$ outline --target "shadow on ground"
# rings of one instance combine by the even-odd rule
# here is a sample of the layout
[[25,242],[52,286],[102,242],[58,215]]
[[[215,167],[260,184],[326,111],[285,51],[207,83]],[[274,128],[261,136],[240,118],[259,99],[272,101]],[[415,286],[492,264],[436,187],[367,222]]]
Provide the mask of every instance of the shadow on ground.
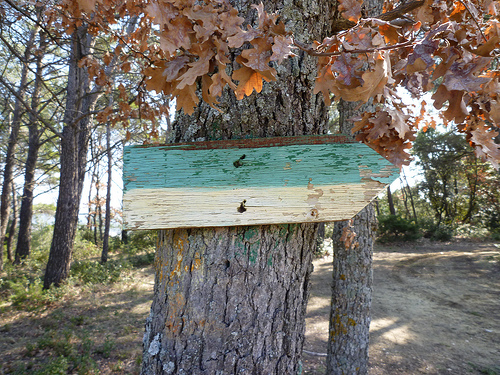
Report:
[[[374,287],[370,336],[370,375],[403,374],[500,374],[500,249],[492,243],[480,243],[465,241],[455,241],[447,243],[426,242],[376,247],[374,255]],[[331,259],[324,258],[316,261],[310,303],[308,307],[306,341],[305,350],[316,353],[326,353],[328,334],[328,320],[330,295]],[[324,357],[304,353],[305,374],[325,374]]]

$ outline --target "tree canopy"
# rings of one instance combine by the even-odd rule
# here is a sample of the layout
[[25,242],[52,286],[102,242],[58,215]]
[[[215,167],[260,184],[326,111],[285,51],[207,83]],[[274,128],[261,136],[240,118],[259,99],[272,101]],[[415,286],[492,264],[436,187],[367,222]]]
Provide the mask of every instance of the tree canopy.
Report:
[[[239,99],[262,90],[263,82],[279,79],[278,65],[301,50],[318,57],[318,73],[313,93],[321,92],[327,105],[332,98],[356,102],[372,101],[378,106],[357,119],[353,132],[357,132],[357,139],[366,143],[397,165],[409,164],[409,150],[418,129],[435,125],[425,121],[425,110],[415,117],[396,91],[399,86],[407,89],[416,100],[430,90],[433,103],[445,124],[452,123],[466,138],[478,156],[489,161],[498,169],[500,158],[500,149],[495,141],[500,123],[499,91],[500,4],[492,0],[468,0],[446,1],[430,0],[401,3],[391,0],[386,1],[384,13],[375,18],[364,18],[363,0],[340,0],[338,9],[343,19],[336,21],[336,33],[325,37],[322,41],[306,41],[288,31],[286,15],[268,12],[262,4],[254,6],[257,16],[252,20],[244,20],[229,2],[224,0],[64,0],[52,7],[48,25],[55,25],[69,34],[85,20],[91,33],[109,33],[114,40],[114,51],[104,53],[101,59],[88,55],[79,63],[88,68],[96,83],[106,85],[106,65],[117,64],[127,72],[133,63],[140,67],[143,78],[133,98],[122,96],[118,104],[120,112],[108,106],[97,118],[104,121],[118,122],[126,117],[137,116],[154,121],[160,114],[169,112],[167,106],[150,107],[143,98],[145,91],[152,91],[176,98],[178,109],[191,114],[201,99],[215,108],[224,89],[228,86]],[[132,33],[120,33],[114,25],[126,19],[135,19],[137,26]]]

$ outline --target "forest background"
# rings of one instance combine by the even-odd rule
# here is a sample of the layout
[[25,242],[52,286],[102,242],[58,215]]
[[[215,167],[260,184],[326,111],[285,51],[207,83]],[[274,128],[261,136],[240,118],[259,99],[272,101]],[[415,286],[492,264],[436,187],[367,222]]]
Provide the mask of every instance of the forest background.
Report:
[[[86,174],[90,188],[84,199],[89,208],[85,224],[76,228],[77,240],[67,284],[59,290],[43,291],[42,273],[48,261],[53,225],[42,217],[54,217],[55,207],[51,205],[33,205],[35,186],[43,190],[56,187],[61,172],[60,155],[63,128],[68,104],[67,78],[71,68],[68,63],[72,40],[64,35],[55,37],[39,24],[44,12],[39,6],[19,8],[16,2],[5,1],[1,9],[0,55],[2,70],[0,77],[1,96],[0,100],[2,165],[4,173],[2,183],[2,276],[0,288],[4,309],[44,310],[77,288],[98,283],[111,283],[122,279],[135,266],[152,261],[153,234],[148,232],[110,237],[111,219],[120,225],[120,208],[111,206],[113,167],[119,167],[123,144],[154,143],[170,137],[170,116],[162,117],[168,131],[163,134],[159,124],[145,126],[143,122],[167,112],[172,105],[165,97],[140,90],[144,78],[134,64],[125,59],[114,65],[109,63],[119,58],[108,53],[109,47],[122,48],[111,38],[99,38],[93,48],[102,60],[114,68],[101,69],[95,60],[80,55],[79,65],[90,70],[95,84],[87,97],[95,101],[87,107],[98,121],[88,123],[89,150],[82,148],[88,160],[78,175]],[[404,181],[401,189],[380,198],[378,208],[380,241],[416,240],[422,236],[437,240],[448,240],[454,236],[500,239],[500,185],[498,172],[476,155],[467,136],[444,126],[440,131],[432,129],[419,133],[414,143],[413,153],[422,172],[419,182],[409,187]],[[71,356],[75,347],[70,347],[53,361],[37,362],[33,365],[37,371],[45,371],[56,363],[68,369],[96,366],[91,354],[83,363]],[[39,343],[33,348],[26,348],[27,352],[35,354],[45,345],[54,351],[59,344],[57,340],[49,340],[49,344]],[[333,108],[330,118],[330,133],[336,133],[337,117]],[[148,95],[149,105],[139,106],[130,99]],[[124,34],[134,22],[118,25]],[[105,357],[108,343],[95,350]],[[106,100],[118,103],[118,108],[111,108]],[[85,350],[85,340],[80,340],[79,350]],[[164,109],[156,113],[152,103]],[[106,80],[113,75],[112,85]]]

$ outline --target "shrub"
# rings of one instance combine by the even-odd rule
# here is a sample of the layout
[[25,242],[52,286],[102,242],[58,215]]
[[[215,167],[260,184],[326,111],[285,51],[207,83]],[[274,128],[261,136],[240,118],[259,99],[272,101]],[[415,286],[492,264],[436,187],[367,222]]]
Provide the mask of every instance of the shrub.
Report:
[[46,334],[38,340],[37,347],[41,350],[48,349],[54,352],[55,355],[62,357],[70,357],[74,352],[74,348],[71,342],[72,334],[70,331],[64,331],[62,336],[55,332],[51,332]]
[[427,230],[424,235],[425,237],[435,241],[448,241],[452,239],[454,234],[454,230],[452,226],[444,224],[438,225],[432,224]]
[[88,259],[86,258],[96,257],[100,256],[101,252],[100,248],[92,242],[92,237],[88,238],[88,230],[82,225],[77,232],[74,245],[73,252],[73,259],[77,260]]
[[122,275],[130,269],[130,264],[125,262],[114,262],[110,261],[103,264],[96,261],[77,261],[72,263],[71,268],[70,275],[85,284],[112,283],[119,281],[124,276]]
[[149,253],[146,253],[142,254],[132,255],[128,257],[128,261],[132,266],[137,268],[151,265],[154,261],[155,255],[154,251]]
[[412,221],[396,215],[385,215],[378,218],[379,224],[378,233],[379,231],[379,239],[381,242],[402,241],[412,241],[421,237],[420,229],[419,225]]
[[14,307],[20,310],[33,311],[56,301],[62,297],[66,291],[64,287],[54,288],[47,290],[43,290],[43,284],[40,278],[35,278],[31,279],[25,276],[19,277],[15,276],[11,278],[1,280],[0,289],[3,295],[9,299]]
[[500,229],[496,229],[498,230],[493,230],[490,235],[491,235],[492,240],[496,241],[500,241]]
[[129,234],[129,238],[128,243],[125,248],[127,253],[132,255],[142,251],[150,252],[154,252],[155,250],[157,238],[157,231],[135,231]]
[[479,225],[469,224],[462,224],[458,226],[457,227],[455,231],[456,235],[461,237],[470,238],[483,239],[488,237],[489,233],[488,229],[484,227]]
[[42,368],[33,372],[33,375],[66,375],[68,372],[70,366],[67,357],[60,356],[55,359],[52,359]]

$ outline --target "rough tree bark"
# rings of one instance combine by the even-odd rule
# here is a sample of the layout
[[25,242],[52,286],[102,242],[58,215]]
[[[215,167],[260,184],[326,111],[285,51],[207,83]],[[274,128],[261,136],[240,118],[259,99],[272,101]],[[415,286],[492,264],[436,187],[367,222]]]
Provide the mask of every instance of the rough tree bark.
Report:
[[[372,262],[373,240],[376,223],[372,203],[354,217],[352,228],[356,235],[354,244],[346,249],[346,242],[340,240],[344,228],[350,224],[345,221],[335,223],[332,241],[334,251],[332,293],[330,316],[329,338],[326,363],[328,375],[367,374],[368,368],[368,352],[372,278]],[[361,106],[357,103],[351,103],[340,100],[338,104],[339,118],[339,132],[347,135],[351,134],[353,122],[349,119],[369,109],[374,109],[370,103]],[[373,16],[381,14],[383,1],[379,0],[365,0],[363,6],[366,15]]]
[[[301,356],[305,325],[304,316],[308,293],[308,283],[311,270],[311,256],[316,244],[317,224],[184,229],[160,231],[155,264],[155,291],[153,304],[146,326],[142,374],[295,374],[301,371]],[[261,94],[237,101],[233,94],[226,94],[221,101],[222,114],[202,104],[192,117],[180,116],[172,126],[171,141],[181,141],[317,134],[326,132],[327,112],[321,96],[313,95],[312,90],[316,73],[315,60],[301,53],[298,58],[291,59],[278,69],[279,81],[265,85]],[[263,2],[267,12],[279,9],[283,20],[307,41],[324,37],[330,32],[332,3],[325,0],[277,1],[267,0]],[[243,13],[250,22],[256,19],[256,11],[250,11],[250,1],[232,1]]]
[[28,74],[28,60],[32,54],[37,28],[33,28],[30,33],[29,39],[26,45],[23,58],[21,62],[22,65],[21,76],[17,93],[18,98],[15,102],[13,117],[11,125],[10,135],[5,160],[0,207],[0,245],[0,270],[3,270],[3,246],[10,215],[13,173],[13,169],[15,161],[15,155],[17,147],[22,114],[24,113],[21,101],[24,100],[27,86]]
[[48,288],[53,284],[57,287],[69,274],[70,265],[78,220],[78,214],[85,173],[91,118],[89,114],[93,109],[98,96],[90,92],[87,69],[78,67],[78,62],[82,57],[91,53],[94,39],[87,31],[86,25],[77,28],[73,33],[71,39],[66,106],[64,118],[64,127],[61,140],[60,160],[61,164],[59,192],[57,204],[53,236],[44,281],[44,289]]
[[338,222],[334,224],[333,243],[334,249],[332,295],[330,318],[329,341],[327,357],[327,374],[331,375],[358,374],[368,374],[368,356],[370,313],[372,290],[372,254],[376,221],[373,203],[366,207],[354,218],[352,228],[356,234],[355,238],[351,246],[347,246],[340,238],[345,228],[349,225],[349,221]]
[[43,133],[43,129],[39,126],[38,121],[34,114],[38,112],[40,89],[43,70],[42,60],[47,43],[46,42],[45,34],[43,31],[39,33],[39,52],[36,56],[36,74],[32,96],[31,107],[33,111],[29,115],[29,122],[28,127],[29,131],[28,152],[25,164],[25,177],[19,220],[19,230],[14,262],[17,264],[29,256],[31,244],[31,229],[33,210],[33,195],[35,184],[35,173],[39,150],[41,146],[41,137]]
[[101,257],[101,262],[103,263],[107,262],[108,257],[109,245],[110,224],[111,216],[111,197],[112,175],[112,161],[111,138],[111,130],[109,122],[106,126],[106,136],[107,158],[108,165],[107,166],[107,182],[105,214],[105,224],[103,241],[103,245]]
[[393,199],[392,193],[390,187],[391,186],[387,186],[387,195],[388,201],[389,211],[391,215],[396,215],[396,212]]
[[14,242],[15,233],[17,228],[17,224],[18,216],[16,191],[14,182],[12,182],[12,188],[11,186],[12,196],[12,213],[10,222],[8,228],[7,232],[6,245],[7,259],[11,262],[13,262],[12,249]]
[[[369,334],[372,287],[372,257],[376,220],[374,213],[373,202],[353,218],[352,230],[357,234],[351,247],[346,247],[347,242],[341,241],[342,231],[349,225],[349,221],[335,222],[332,240],[334,253],[333,258],[333,270],[332,293],[329,328],[329,336],[326,362],[328,375],[338,375],[351,374],[362,375],[368,373],[368,356]],[[339,112],[339,132],[347,135],[351,134],[353,123],[350,119],[366,110],[373,109],[372,103],[359,106],[359,103],[351,103],[340,100],[337,107]],[[371,16],[382,14],[383,0],[365,0],[363,6],[366,15]]]

